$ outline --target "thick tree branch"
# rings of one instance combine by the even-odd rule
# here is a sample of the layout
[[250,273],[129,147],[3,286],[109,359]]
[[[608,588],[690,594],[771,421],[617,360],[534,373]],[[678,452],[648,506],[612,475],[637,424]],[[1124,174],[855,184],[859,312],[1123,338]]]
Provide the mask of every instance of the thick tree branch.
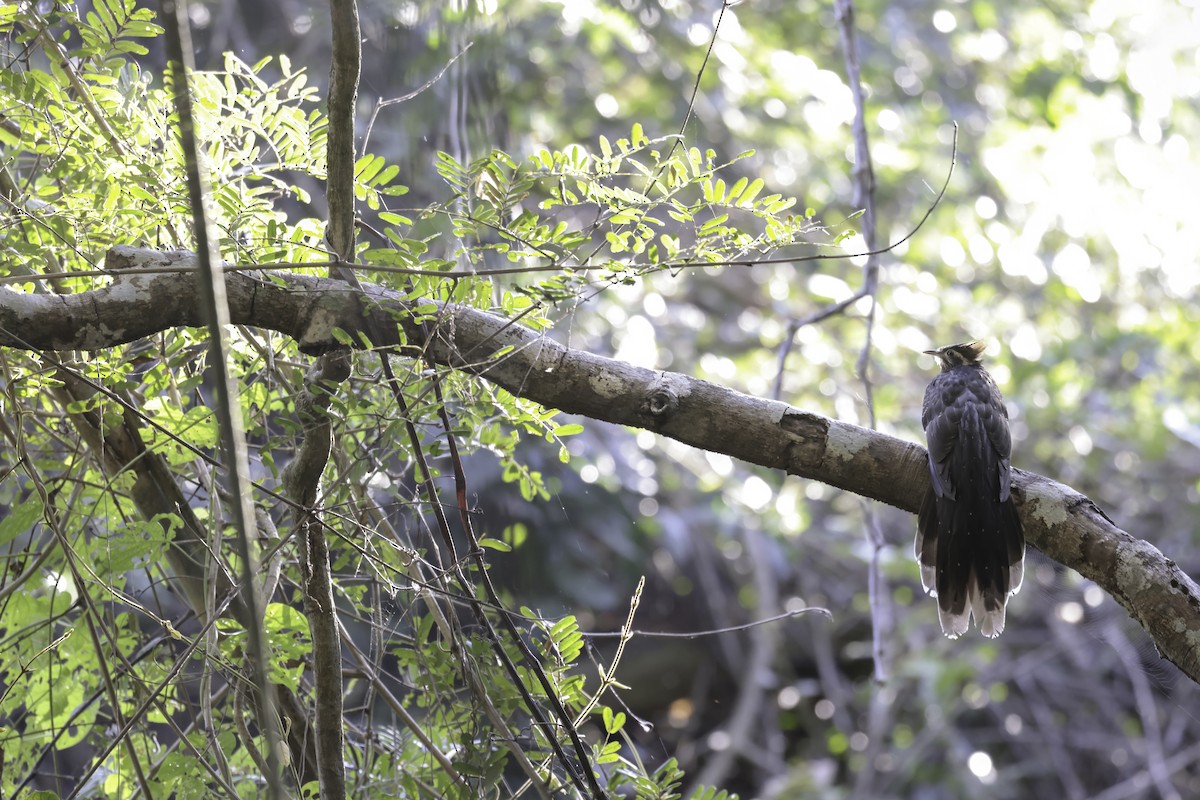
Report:
[[[568,347],[509,320],[467,307],[444,305],[428,333],[412,316],[398,293],[370,284],[360,296],[342,282],[296,275],[275,274],[270,281],[244,273],[231,273],[227,279],[232,322],[271,329],[292,336],[311,353],[335,347],[334,326],[356,335],[373,315],[375,324],[399,325],[409,346],[423,346],[431,361],[477,374],[515,394],[547,406],[617,424],[647,429],[694,446],[825,483],[914,513],[928,486],[925,450],[919,445],[677,373],[658,372]],[[1116,598],[1152,637],[1161,653],[1195,681],[1200,682],[1200,588],[1154,546],[1116,527],[1090,499],[1048,478],[1016,470],[1016,491],[1028,541],[1053,559],[1080,572]],[[200,325],[196,282],[185,274],[119,276],[111,287],[67,296],[31,295],[0,287],[0,346],[28,349],[102,349],[174,327]],[[189,256],[115,247],[106,261],[110,269],[183,261]]]
[[[315,682],[317,747],[321,800],[343,800],[346,796],[342,656],[337,623],[328,544],[317,507],[319,482],[331,451],[332,431],[328,409],[330,393],[351,374],[348,354],[330,351],[317,359],[306,383],[304,395],[297,404],[302,413],[304,436],[300,451],[307,470],[289,470],[285,476],[286,491],[300,505],[293,515],[302,545],[301,562],[305,608],[312,638]],[[339,261],[352,259],[355,251],[354,141],[356,116],[354,112],[361,69],[361,33],[356,0],[330,0],[332,43],[329,98],[326,197],[330,214],[325,238]],[[330,273],[357,288],[357,278],[349,268],[335,267]]]
[[312,637],[316,703],[316,756],[322,800],[342,800],[345,796],[343,714],[341,657],[328,545],[319,516],[319,496],[320,479],[328,461],[333,439],[328,407],[333,394],[350,373],[350,360],[331,353],[316,359],[305,378],[303,390],[296,396],[297,416],[303,427],[302,443],[295,457],[282,472],[283,489],[294,504],[292,513],[293,527],[301,548],[299,559],[305,610]]

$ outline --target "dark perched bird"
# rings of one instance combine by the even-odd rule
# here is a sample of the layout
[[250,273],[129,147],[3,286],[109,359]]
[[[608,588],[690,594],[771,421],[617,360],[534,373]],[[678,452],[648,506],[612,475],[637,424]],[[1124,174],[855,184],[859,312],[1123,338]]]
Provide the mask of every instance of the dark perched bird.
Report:
[[920,507],[915,548],[924,590],[938,599],[941,630],[952,639],[967,631],[972,614],[982,634],[991,639],[1004,630],[1006,601],[1022,584],[1025,544],[1021,522],[1011,498],[1011,443],[1007,411],[999,389],[979,361],[986,343],[970,342],[924,351],[938,360],[942,370],[926,388],[921,416],[928,444],[931,486]]

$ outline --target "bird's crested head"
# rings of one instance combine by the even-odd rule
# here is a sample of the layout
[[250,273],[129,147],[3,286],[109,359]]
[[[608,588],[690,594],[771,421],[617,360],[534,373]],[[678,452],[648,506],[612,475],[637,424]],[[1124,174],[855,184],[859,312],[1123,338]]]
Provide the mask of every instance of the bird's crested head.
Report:
[[974,341],[950,345],[932,350],[927,350],[923,352],[934,357],[944,371],[960,366],[980,363],[982,354],[987,346],[986,342]]

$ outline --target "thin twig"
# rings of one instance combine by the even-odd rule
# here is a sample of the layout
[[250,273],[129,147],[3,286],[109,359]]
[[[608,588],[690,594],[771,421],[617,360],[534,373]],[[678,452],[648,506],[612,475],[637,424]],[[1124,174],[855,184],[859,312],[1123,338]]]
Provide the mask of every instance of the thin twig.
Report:
[[[1133,797],[1141,797],[1156,782],[1148,772],[1143,770],[1118,784],[1108,787],[1105,791],[1092,795],[1091,800],[1122,800]],[[1172,773],[1178,772],[1194,774],[1196,764],[1200,762],[1200,744],[1194,744],[1164,760],[1163,768]]]
[[[421,444],[420,438],[401,387],[384,354],[382,362],[386,381],[391,388],[399,410],[404,420],[418,472],[418,480],[423,486],[445,547],[450,556],[451,566],[465,589],[470,583],[461,565],[445,513]],[[523,682],[515,665],[500,645],[499,636],[480,603],[472,595],[465,597],[476,619],[494,645],[493,649],[540,729],[544,731],[549,745],[561,763],[568,767],[567,772],[580,791],[586,794],[588,790],[587,778],[577,774],[547,719]],[[487,571],[483,568],[483,578],[487,580]],[[551,690],[548,696],[558,699]],[[596,793],[595,798],[603,797],[603,793]],[[588,769],[591,782],[596,782]],[[567,718],[567,727],[573,732]],[[582,750],[582,743],[578,741],[578,747]],[[478,543],[474,541],[474,547],[478,549]],[[518,644],[524,643],[517,637]]]
[[[863,209],[862,233],[868,252],[876,249],[877,233],[875,203],[875,180],[866,130],[866,111],[859,59],[853,0],[837,0],[839,30],[844,52],[848,80],[855,107],[855,115],[852,127],[855,146],[854,185],[854,205]],[[865,531],[872,553],[869,565],[869,591],[873,622],[873,656],[876,682],[886,682],[890,673],[890,654],[887,647],[887,637],[891,634],[890,623],[893,617],[889,590],[879,562],[880,552],[886,544],[872,508],[865,508]],[[863,388],[869,426],[873,430],[876,426],[872,384],[869,375],[869,361],[876,307],[875,295],[878,286],[879,264],[877,255],[867,256],[863,269],[861,297],[869,298],[864,342],[856,367]],[[861,774],[867,782],[859,785],[869,787],[869,777],[872,771],[868,769]],[[875,709],[876,713],[883,713],[884,709]]]
[[46,27],[40,27],[37,33],[38,40],[42,45],[44,51],[67,78],[74,91],[75,95],[94,123],[117,155],[123,157],[127,156],[127,149],[113,128],[106,114],[100,107],[87,84],[82,78],[64,49]]
[[452,56],[439,72],[415,90],[399,97],[386,100],[381,100],[377,102],[367,126],[362,145],[362,155],[366,154],[367,145],[370,140],[374,125],[380,111],[384,108],[404,103],[418,96],[430,88],[443,77],[453,64],[472,47],[473,42],[468,42],[459,52]]
[[387,687],[383,682],[380,675],[343,625],[339,621],[338,625],[341,641],[350,651],[369,683],[391,709],[439,764],[447,775],[462,788],[473,792],[473,789],[455,767],[453,763],[431,738],[426,734],[419,721],[410,714],[403,704]]
[[[60,521],[60,515],[55,505],[53,493],[47,487],[34,461],[28,457],[23,425],[19,417],[22,407],[15,403],[11,405],[18,415],[16,426],[17,452],[24,466],[24,471],[41,500],[43,520],[52,532],[64,556],[73,581],[79,590],[79,598],[84,608],[83,619],[94,650],[103,689],[108,698],[111,712],[117,725],[127,728],[133,725],[137,718],[127,720],[117,693],[116,683],[95,621],[102,618],[84,575],[85,569],[70,543]],[[124,736],[114,741],[114,748],[118,741],[127,751],[140,790],[148,790],[148,781],[138,752],[132,740]],[[85,784],[82,780],[77,784],[72,796],[78,793]],[[62,642],[61,638],[50,645],[55,647]]]
[[[653,178],[648,179],[643,194],[649,196],[650,189],[658,182],[675,152],[684,140],[684,134],[693,114],[701,83],[714,49],[716,40],[726,11],[730,4],[729,0],[722,0],[721,8],[714,23],[713,30],[702,63],[697,71],[685,114],[680,126],[678,135],[674,137],[672,145],[661,165]],[[604,245],[598,245],[584,261],[589,261],[602,249]],[[631,223],[627,223],[619,228],[625,229]]]
[[[262,264],[221,263],[218,268],[226,272],[274,271],[296,271],[308,269],[329,269],[336,266],[344,270],[359,270],[419,277],[438,277],[452,279],[559,272],[582,272],[611,269],[612,263],[593,264],[585,262],[575,264],[559,263],[479,270],[433,270],[364,263],[335,259],[317,261],[297,262],[273,262]],[[709,261],[666,261],[657,263],[631,262],[626,268],[639,274],[661,271],[723,267],[752,267],[864,258],[889,252],[909,241],[922,228],[944,196],[955,164],[956,150],[952,149],[950,168],[942,188],[916,225],[899,239],[874,250],[855,253],[830,253]],[[21,275],[0,276],[0,285],[27,283],[39,279],[98,277],[113,278],[113,272],[106,270],[73,270]],[[165,274],[194,271],[194,266],[164,264],[154,266],[125,268],[120,271],[122,275]],[[833,304],[830,311],[822,310],[794,324],[797,329],[839,312],[863,296],[859,295]]]
[[1161,726],[1159,719],[1159,708],[1154,699],[1145,672],[1134,654],[1132,646],[1115,618],[1109,620],[1103,636],[1116,652],[1121,663],[1129,677],[1133,691],[1134,699],[1142,724],[1146,754],[1146,768],[1162,800],[1179,800],[1180,794],[1171,783],[1171,772],[1167,767],[1164,753]]
[[262,610],[257,593],[253,588],[258,567],[256,556],[250,545],[250,526],[255,525],[250,486],[247,448],[238,401],[237,385],[230,371],[231,357],[225,335],[229,322],[229,312],[223,271],[214,267],[217,251],[212,238],[206,212],[208,181],[199,157],[189,86],[189,74],[194,69],[186,0],[162,0],[162,15],[166,32],[168,62],[174,73],[174,104],[179,117],[179,132],[184,158],[197,253],[201,292],[206,313],[211,353],[210,366],[222,447],[226,458],[226,478],[232,503],[234,536],[240,562],[242,583],[249,589],[244,600],[248,613],[245,624],[249,652],[260,693],[259,723],[268,743],[267,763],[270,768],[266,776],[268,796],[274,800],[284,798],[281,773],[281,735],[275,705],[275,689],[269,677],[268,644],[262,628]]
[[[818,254],[791,259],[781,258],[760,259],[746,266],[791,261],[797,263],[809,261],[866,258],[887,253],[913,238],[921,229],[944,198],[956,164],[957,152],[957,125],[955,125],[949,166],[943,184],[932,202],[916,225],[900,239],[885,246],[853,254]],[[851,296],[816,311],[806,317],[789,323],[778,354],[776,378],[772,390],[772,397],[780,399],[785,362],[793,346],[796,333],[802,328],[841,313],[866,295],[865,285]]]
[[[448,572],[444,569],[436,569],[437,581],[425,577],[424,571],[427,565],[412,552],[404,570],[397,570],[409,583],[418,588],[418,595],[429,610],[438,629],[449,644],[452,653],[458,661],[465,682],[498,734],[498,740],[507,748],[519,767],[526,775],[541,800],[551,800],[550,792],[538,775],[536,769],[511,733],[505,720],[487,693],[487,689],[472,659],[461,646],[461,628],[456,617],[442,601],[441,597],[459,600],[468,605],[468,599],[446,589]],[[363,493],[361,497],[366,515],[385,538],[403,547],[402,539],[392,526],[382,509]],[[338,465],[340,474],[348,474],[342,453]],[[376,562],[376,566],[386,569],[396,569],[388,565]],[[364,557],[371,558],[368,554],[351,541]],[[438,551],[435,546],[430,557],[438,559]],[[361,493],[362,487],[355,485],[354,490]]]
[[[500,619],[507,632],[524,657],[527,667],[539,681],[556,716],[571,742],[579,763],[575,765],[561,751],[552,727],[545,721],[540,719],[548,740],[565,768],[575,781],[582,779],[586,786],[580,786],[582,791],[590,791],[592,797],[599,800],[605,797],[591,766],[588,750],[539,661],[517,629],[509,615],[501,615]],[[483,550],[474,531],[467,505],[467,490],[465,474],[448,414],[439,379],[435,373],[434,382],[438,413],[445,433],[455,480],[456,497],[460,518],[487,597],[494,605],[501,605],[501,601],[492,581],[483,554]],[[505,654],[506,666],[511,666],[509,674],[533,711],[537,707],[516,670]],[[496,651],[503,654],[499,639],[486,616],[481,615],[497,644]],[[541,717],[540,710],[534,716]]]
[[[871,797],[877,794],[875,763],[877,755],[887,746],[887,731],[891,729],[892,701],[882,686],[890,679],[892,656],[890,644],[894,633],[894,613],[890,589],[880,561],[882,552],[886,544],[874,505],[863,503],[864,530],[871,553],[868,565],[868,591],[872,622],[872,649],[875,684],[872,690],[868,720],[868,748],[864,755],[864,769],[857,774],[853,797]],[[855,151],[853,181],[854,191],[853,204],[863,210],[862,235],[868,252],[875,251],[878,239],[875,200],[876,185],[866,128],[866,101],[862,83],[853,0],[837,0],[836,5],[848,83],[856,110],[852,126]],[[866,257],[859,296],[868,299],[864,341],[856,363],[856,371],[863,389],[869,427],[875,429],[877,424],[869,369],[872,339],[877,307],[876,296],[879,280],[879,253]]]
[[[875,203],[876,184],[866,130],[866,104],[862,83],[854,16],[853,0],[837,0],[840,36],[843,45],[848,80],[855,108],[855,115],[852,126],[855,149],[854,180],[854,206],[863,209],[862,234],[868,251],[876,250],[877,226]],[[878,255],[869,255],[864,263],[862,292],[870,301],[866,316],[866,330],[864,344],[857,363],[857,371],[863,386],[870,428],[876,427],[872,385],[869,378],[869,358],[876,307],[875,296],[878,284],[879,266]]]
[[1054,695],[1053,687],[1045,686],[1038,690],[1042,683],[1039,672],[1032,670],[1027,673],[1014,673],[1013,680],[1020,691],[1018,695],[1025,701],[1029,715],[1033,720],[1037,730],[1045,744],[1041,759],[1053,765],[1052,771],[1061,783],[1062,792],[1070,800],[1081,800],[1087,797],[1088,793],[1064,744],[1060,723],[1047,705],[1041,698]]
[[[639,630],[632,630],[628,632],[631,636],[641,638],[669,638],[694,639],[746,630],[799,616],[811,612],[819,612],[832,620],[832,613],[826,608],[813,606],[772,615],[739,625],[691,632],[670,632]],[[624,637],[627,632],[623,629],[616,631],[582,632],[587,638],[605,638]]]
[[[766,693],[769,686],[769,671],[777,650],[779,634],[776,629],[755,626],[749,634],[750,650],[740,667],[741,680],[733,707],[723,727],[728,739],[728,745],[723,749],[712,753],[691,784],[695,787],[720,785],[724,783],[736,757],[750,750],[762,716]],[[742,538],[755,580],[756,598],[756,611],[761,614],[779,606],[778,586],[764,549],[760,531],[747,530]]]

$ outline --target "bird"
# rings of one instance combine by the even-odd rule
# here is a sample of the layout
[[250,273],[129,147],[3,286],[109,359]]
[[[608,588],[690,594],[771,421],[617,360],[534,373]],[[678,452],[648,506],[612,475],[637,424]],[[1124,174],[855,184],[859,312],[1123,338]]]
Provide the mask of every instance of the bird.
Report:
[[924,591],[937,599],[942,632],[952,640],[967,632],[972,615],[981,633],[991,639],[1003,633],[1007,600],[1021,587],[1024,569],[1025,540],[1021,520],[1012,498],[1011,440],[1007,409],[997,385],[980,362],[987,343],[974,341],[923,351],[937,360],[940,370],[927,387],[922,406],[922,425],[926,435],[931,483],[919,509],[915,551]]

